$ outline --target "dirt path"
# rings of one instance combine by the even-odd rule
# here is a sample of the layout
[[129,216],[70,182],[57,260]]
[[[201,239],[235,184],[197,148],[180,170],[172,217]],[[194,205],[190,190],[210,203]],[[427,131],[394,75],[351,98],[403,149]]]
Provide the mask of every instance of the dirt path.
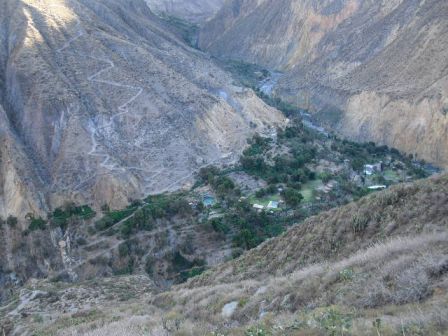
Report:
[[[64,53],[73,55],[79,57],[89,58],[101,62],[107,63],[106,67],[94,73],[87,77],[87,81],[99,83],[137,91],[132,97],[117,107],[117,113],[112,116],[105,126],[98,128],[92,121],[88,127],[91,134],[91,149],[88,153],[89,156],[104,158],[100,165],[100,166],[112,172],[119,171],[126,171],[126,169],[136,169],[143,170],[142,168],[134,167],[123,167],[117,168],[114,163],[110,163],[110,155],[106,153],[98,153],[98,147],[99,145],[96,139],[98,135],[99,130],[113,127],[114,122],[120,117],[129,113],[129,105],[133,103],[143,92],[144,88],[139,86],[135,86],[108,80],[97,78],[116,67],[113,61],[107,58],[101,58],[90,55],[81,54],[75,50],[73,51],[67,51],[67,49],[71,48],[73,43],[85,35],[85,33],[80,20],[76,16],[76,35],[68,40],[62,47],[56,50],[59,53]],[[58,7],[66,9],[66,7],[62,5],[51,5],[47,8],[56,8]],[[78,187],[83,185],[93,177],[91,177],[87,181],[83,181],[76,186]]]
[[48,293],[41,291],[37,290],[31,291],[27,289],[22,289],[20,293],[19,299],[19,303],[16,308],[12,311],[8,313],[8,316],[16,316],[20,315],[21,310],[28,306],[30,302],[34,300],[38,295],[45,295]]

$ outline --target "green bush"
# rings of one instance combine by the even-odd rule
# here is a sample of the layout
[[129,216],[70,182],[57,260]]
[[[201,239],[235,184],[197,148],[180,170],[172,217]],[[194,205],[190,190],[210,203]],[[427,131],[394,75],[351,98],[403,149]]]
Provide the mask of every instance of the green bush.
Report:
[[137,209],[133,208],[127,208],[123,210],[111,211],[107,212],[102,218],[95,222],[95,227],[97,231],[103,231],[109,228],[115,224],[130,216]]
[[30,230],[28,231],[45,230],[46,224],[47,222],[40,217],[36,218],[32,217],[30,220],[30,223],[28,229]]
[[330,173],[328,172],[324,172],[320,174],[319,173],[319,178],[321,179],[323,183],[327,184],[333,177],[334,176]]

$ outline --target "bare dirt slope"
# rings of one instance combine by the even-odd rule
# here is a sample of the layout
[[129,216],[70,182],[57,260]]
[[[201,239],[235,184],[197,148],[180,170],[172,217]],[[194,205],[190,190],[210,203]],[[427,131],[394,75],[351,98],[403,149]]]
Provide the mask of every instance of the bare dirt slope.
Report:
[[423,1],[295,0],[234,0],[226,3],[217,16],[200,31],[200,46],[217,56],[257,63],[287,72],[279,81],[275,93],[293,103],[317,113],[321,120],[345,136],[358,140],[369,140],[397,147],[407,152],[444,166],[448,166],[448,88],[447,84],[448,66],[448,5],[446,1],[437,0]]
[[[195,170],[204,165],[232,160],[242,148],[249,134],[283,122],[280,113],[264,105],[252,92],[233,85],[230,77],[211,62],[208,56],[187,46],[168,31],[162,22],[152,14],[143,0],[121,1],[37,1],[7,0],[1,4],[0,90],[2,99],[1,122],[5,139],[11,142],[12,150],[2,155],[2,165],[16,168],[1,170],[4,191],[1,196],[1,215],[15,214],[21,216],[30,211],[38,213],[71,199],[77,202],[91,202],[97,206],[108,202],[113,207],[123,206],[131,199],[150,193],[174,189],[188,182]],[[7,192],[9,183],[14,183],[14,193]]]

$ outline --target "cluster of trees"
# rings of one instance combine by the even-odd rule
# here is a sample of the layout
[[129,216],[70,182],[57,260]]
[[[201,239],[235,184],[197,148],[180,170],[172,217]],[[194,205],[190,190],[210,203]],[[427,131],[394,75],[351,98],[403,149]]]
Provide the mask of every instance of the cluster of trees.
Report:
[[131,205],[125,209],[121,210],[113,210],[115,211],[107,210],[105,211],[104,216],[95,222],[95,229],[98,231],[103,231],[109,228],[130,216],[136,211],[138,207],[134,205]]
[[54,210],[50,217],[50,222],[53,227],[59,227],[63,230],[67,229],[70,219],[82,219],[86,220],[94,218],[96,216],[96,212],[88,205],[77,206],[71,202],[65,205]]
[[246,249],[250,249],[255,247],[268,238],[279,235],[284,229],[284,227],[276,217],[264,212],[258,212],[253,209],[250,203],[245,200],[240,201],[237,205],[227,210],[223,217],[211,219],[208,223],[217,233],[226,234],[233,232],[233,243],[235,247]]
[[[50,223],[52,227],[59,227],[64,230],[65,230],[68,225],[70,219],[89,219],[94,218],[96,214],[93,209],[86,205],[81,206],[77,206],[71,202],[64,206],[56,209],[52,213],[48,215],[48,220],[45,219],[32,213],[28,213],[25,217],[28,222],[28,227],[24,234],[26,235],[34,231],[40,230],[44,230],[47,228],[47,224]],[[18,222],[18,218],[11,215],[5,220],[0,219],[0,224],[6,223],[11,227],[15,227]]]
[[384,157],[386,155],[390,155],[394,157],[401,157],[401,156],[398,150],[392,148],[392,149],[387,146],[378,146],[373,142],[361,143],[357,143],[352,141],[346,140],[342,140],[335,138],[331,146],[331,150],[340,153],[351,161],[352,169],[356,171],[362,171],[365,165],[380,157]]
[[178,192],[177,194],[150,196],[145,199],[145,204],[144,204],[135,210],[134,215],[126,220],[121,227],[121,234],[126,237],[134,232],[143,231],[141,230],[148,231],[153,230],[155,222],[159,219],[169,219],[175,216],[187,216],[192,214],[192,208],[186,199],[184,194]]
[[286,154],[280,154],[269,160],[272,163],[267,163],[267,153],[271,147],[271,140],[256,136],[251,140],[249,148],[245,150],[240,161],[243,170],[249,174],[262,178],[268,182],[268,187],[257,192],[256,196],[260,198],[277,192],[277,185],[281,184],[287,187],[282,194],[287,204],[291,206],[297,206],[303,198],[300,192],[302,185],[310,180],[316,179],[316,173],[307,168],[307,164],[312,162],[317,156],[317,150],[312,139],[308,137],[308,131],[302,127],[295,125],[278,131],[279,143],[286,146],[291,150]]
[[175,251],[171,258],[171,267],[170,271],[176,275],[176,282],[185,282],[189,278],[200,274],[206,270],[206,264],[205,260],[197,258],[191,261],[183,256],[180,251]]
[[199,177],[202,182],[209,185],[220,198],[229,198],[232,196],[239,196],[241,192],[236,187],[233,181],[228,177],[222,174],[222,173],[218,168],[213,166],[202,168],[199,172]]

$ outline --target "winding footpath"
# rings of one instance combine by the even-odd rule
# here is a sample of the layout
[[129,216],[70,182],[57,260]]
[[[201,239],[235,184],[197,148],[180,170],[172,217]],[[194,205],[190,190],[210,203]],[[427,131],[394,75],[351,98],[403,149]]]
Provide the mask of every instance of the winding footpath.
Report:
[[[100,165],[104,168],[110,171],[125,171],[126,168],[131,169],[138,167],[128,167],[117,168],[113,163],[109,163],[111,159],[110,155],[105,153],[99,153],[97,150],[99,146],[97,139],[99,129],[108,129],[112,128],[115,121],[120,117],[129,113],[129,105],[135,101],[144,91],[143,87],[138,86],[134,86],[98,78],[104,73],[109,71],[115,68],[115,64],[112,60],[105,58],[101,58],[90,55],[81,54],[77,52],[67,51],[67,49],[71,48],[73,43],[84,36],[85,32],[82,26],[80,19],[76,17],[76,28],[77,32],[75,36],[68,40],[62,47],[57,49],[57,53],[61,53],[70,54],[79,57],[89,58],[100,62],[107,63],[106,67],[87,77],[88,82],[93,82],[110,85],[116,87],[134,90],[137,92],[121,105],[117,107],[118,112],[110,118],[106,124],[98,129],[93,121],[90,122],[89,127],[91,143],[91,149],[88,153],[89,156],[104,158]],[[66,9],[66,7],[62,5],[52,5],[48,8],[55,8],[57,7]],[[82,182],[79,185],[86,183]]]

